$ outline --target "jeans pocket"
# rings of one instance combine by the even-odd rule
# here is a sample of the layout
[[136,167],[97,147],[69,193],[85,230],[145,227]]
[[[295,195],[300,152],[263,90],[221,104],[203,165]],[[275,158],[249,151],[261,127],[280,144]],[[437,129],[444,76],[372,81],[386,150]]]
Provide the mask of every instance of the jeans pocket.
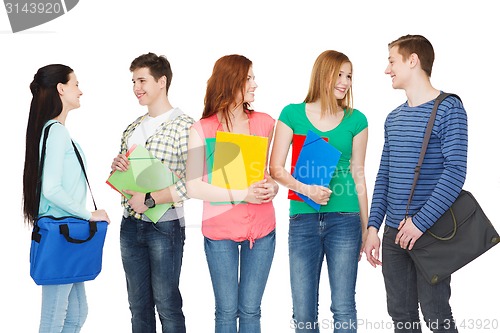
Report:
[[289,220],[292,221],[298,219],[301,214],[294,214],[289,216]]

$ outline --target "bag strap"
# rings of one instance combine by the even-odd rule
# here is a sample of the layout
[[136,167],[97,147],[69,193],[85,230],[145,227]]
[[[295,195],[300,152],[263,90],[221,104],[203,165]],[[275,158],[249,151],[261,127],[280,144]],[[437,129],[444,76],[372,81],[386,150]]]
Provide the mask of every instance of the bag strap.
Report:
[[59,226],[60,234],[62,234],[68,242],[76,244],[82,244],[91,240],[95,235],[97,231],[97,222],[93,221],[88,221],[89,227],[89,236],[85,239],[80,239],[74,238],[70,236],[70,232],[68,224],[60,224]]
[[[45,128],[41,154],[39,171],[37,189],[38,196],[37,197],[37,210],[38,212],[40,202],[41,192],[41,186],[43,171],[44,162],[46,151],[46,144],[49,132],[51,126],[55,124],[56,122],[50,124]],[[96,202],[95,201],[85,169],[84,165],[83,160],[74,142],[72,140],[72,144],[76,155],[83,172],[85,178],[90,191],[95,210],[97,210]]]
[[424,159],[428,144],[431,136],[432,130],[436,116],[438,107],[443,100],[449,96],[454,96],[460,100],[461,100],[459,96],[455,94],[451,93],[446,93],[442,92],[435,100],[432,112],[431,113],[427,125],[418,162],[415,168],[414,173],[414,178],[407,204],[405,216],[405,219],[408,218],[410,205],[413,197],[415,188],[420,174],[420,170]]
[[72,144],[77,158],[81,167],[89,189],[94,206],[95,210],[97,210],[97,207],[95,201],[90,185],[86,172],[84,165],[83,160],[74,142],[72,140]]

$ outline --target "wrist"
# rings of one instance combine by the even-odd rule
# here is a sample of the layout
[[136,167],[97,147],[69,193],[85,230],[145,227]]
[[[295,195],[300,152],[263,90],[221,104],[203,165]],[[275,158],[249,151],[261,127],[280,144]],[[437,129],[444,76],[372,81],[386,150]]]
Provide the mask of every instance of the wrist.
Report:
[[152,197],[151,192],[147,192],[145,195],[144,201],[144,205],[149,208],[154,208],[156,205],[155,199]]
[[308,197],[310,197],[310,192],[311,186],[306,184],[300,183],[300,186],[298,187],[298,191],[295,191],[302,194]]
[[277,194],[279,190],[279,186],[277,182],[274,182],[273,185],[274,193]]

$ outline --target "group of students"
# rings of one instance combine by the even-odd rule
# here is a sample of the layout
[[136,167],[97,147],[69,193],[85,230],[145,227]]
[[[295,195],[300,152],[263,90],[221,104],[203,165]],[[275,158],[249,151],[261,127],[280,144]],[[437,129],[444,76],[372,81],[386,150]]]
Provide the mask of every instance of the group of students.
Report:
[[[215,333],[260,333],[261,303],[274,256],[276,219],[273,202],[280,185],[319,204],[319,212],[303,201],[290,200],[288,244],[293,315],[295,332],[319,332],[318,313],[320,272],[326,257],[335,333],[358,331],[355,294],[358,264],[363,252],[372,266],[381,265],[387,294],[387,307],[396,332],[420,332],[419,304],[427,325],[435,332],[457,332],[450,306],[450,278],[435,285],[428,284],[416,269],[408,252],[417,240],[454,201],[465,181],[467,149],[467,116],[460,100],[450,96],[439,107],[428,150],[407,219],[406,205],[425,128],[435,98],[441,93],[429,83],[435,54],[431,43],[421,35],[405,35],[389,44],[389,63],[385,71],[392,78],[392,88],[406,91],[407,100],[388,115],[385,124],[385,141],[369,214],[364,168],[368,136],[368,121],[364,114],[353,107],[352,81],[353,65],[345,54],[332,50],[321,52],[314,64],[305,102],[284,106],[277,123],[270,115],[252,110],[256,85],[251,61],[242,55],[227,55],[217,60],[207,84],[202,117],[197,121],[169,103],[168,92],[172,78],[171,66],[165,57],[150,53],[139,56],[131,64],[133,90],[140,104],[148,107],[148,112],[131,123],[123,133],[120,152],[112,161],[111,170],[126,171],[130,165],[125,153],[135,144],[142,145],[180,177],[176,183],[164,189],[149,193],[127,191],[131,198],[122,197],[123,213],[120,230],[120,246],[134,333],[156,333],[156,311],[164,332],[183,333],[186,329],[179,286],[185,234],[183,202],[189,198],[203,200],[202,229],[205,253],[215,296]],[[75,158],[69,133],[64,125],[68,112],[79,107],[81,92],[72,68],[56,64],[39,68],[30,87],[33,95],[27,130],[23,201],[25,220],[32,224],[39,215],[75,216],[91,220],[110,220],[104,210],[89,212],[85,207],[86,182],[79,168],[63,168]],[[269,164],[263,179],[242,190],[222,188],[211,184],[207,147],[219,131],[268,137]],[[286,162],[294,139],[313,131],[342,152],[329,186],[309,185],[294,179]],[[66,285],[43,286],[40,332],[79,332],[87,316],[84,282]],[[63,172],[55,173],[49,167],[43,170],[40,208],[36,212],[32,200],[36,195],[39,151],[43,127],[55,122],[47,143],[46,159],[62,167]],[[143,212],[165,202],[174,204],[155,224]],[[377,233],[385,219],[382,243]]]

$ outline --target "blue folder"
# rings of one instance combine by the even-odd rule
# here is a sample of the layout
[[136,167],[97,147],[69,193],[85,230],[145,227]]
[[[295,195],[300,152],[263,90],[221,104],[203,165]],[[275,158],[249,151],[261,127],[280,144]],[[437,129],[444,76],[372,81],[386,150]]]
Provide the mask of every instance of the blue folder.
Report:
[[[314,132],[309,130],[297,160],[293,174],[293,177],[303,183],[310,185],[319,185],[328,187],[333,176],[338,162],[341,156],[341,152]],[[317,211],[320,211],[320,204],[318,204],[303,194],[297,193],[304,201]]]

